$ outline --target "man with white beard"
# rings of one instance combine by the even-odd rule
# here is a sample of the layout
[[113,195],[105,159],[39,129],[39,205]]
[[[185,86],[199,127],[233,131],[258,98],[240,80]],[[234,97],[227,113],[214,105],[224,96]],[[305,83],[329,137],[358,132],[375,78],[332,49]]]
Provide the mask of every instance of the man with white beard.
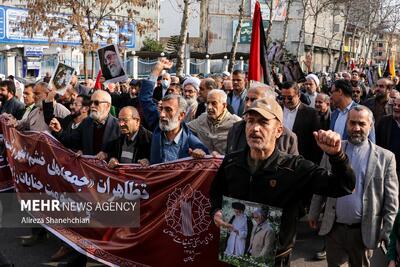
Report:
[[188,77],[183,83],[184,97],[188,106],[187,110],[186,111],[185,122],[188,122],[194,119],[197,109],[198,105],[197,98],[199,94],[200,79],[199,79],[195,77]]
[[111,98],[110,94],[102,90],[98,90],[91,96],[90,107],[90,113],[89,117],[82,121],[75,131],[69,133],[63,131],[56,120],[52,120],[50,123],[50,127],[53,132],[51,133],[64,144],[68,144],[75,143],[84,155],[96,155],[97,158],[101,160],[107,160],[108,158],[107,148],[111,147],[110,144],[118,139],[120,135],[120,129],[118,121],[116,118],[109,114],[111,106]]
[[163,59],[156,64],[151,73],[149,79],[142,80],[142,85],[139,94],[139,98],[140,104],[143,109],[144,117],[153,133],[150,156],[150,163],[153,164],[172,161],[191,156],[195,158],[203,158],[208,151],[201,141],[190,131],[184,122],[185,114],[187,108],[187,104],[183,96],[171,94],[164,97],[159,110],[157,110],[157,106],[152,99],[153,91],[157,78],[161,73],[163,69],[168,69],[172,67],[172,63],[165,59]]

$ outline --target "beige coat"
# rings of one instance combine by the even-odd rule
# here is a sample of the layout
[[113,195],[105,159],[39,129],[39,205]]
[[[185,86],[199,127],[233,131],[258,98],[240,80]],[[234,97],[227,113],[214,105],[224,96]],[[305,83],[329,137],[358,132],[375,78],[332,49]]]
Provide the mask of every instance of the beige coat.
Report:
[[266,220],[261,226],[261,227],[254,226],[252,232],[249,251],[253,257],[269,257],[274,250],[275,238],[275,234],[273,230]]
[[241,118],[228,112],[227,111],[225,117],[221,120],[219,124],[214,125],[209,121],[207,117],[207,113],[205,112],[196,119],[192,121],[187,124],[190,129],[194,132],[203,144],[207,147],[210,152],[216,151],[224,156],[226,148],[228,132],[235,122],[240,121]]

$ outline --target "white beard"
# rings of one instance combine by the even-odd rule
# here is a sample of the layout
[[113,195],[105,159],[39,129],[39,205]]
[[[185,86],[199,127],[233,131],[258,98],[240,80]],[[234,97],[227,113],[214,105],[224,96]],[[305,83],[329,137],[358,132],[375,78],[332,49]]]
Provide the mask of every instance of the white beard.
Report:
[[191,106],[197,102],[197,99],[195,98],[187,98],[189,99],[185,98],[186,102],[188,106]]
[[167,131],[165,132],[171,131],[179,127],[180,123],[179,119],[178,121],[178,116],[177,116],[172,119],[168,119],[168,123],[166,124],[165,124],[160,121],[159,122],[159,126],[162,131]]

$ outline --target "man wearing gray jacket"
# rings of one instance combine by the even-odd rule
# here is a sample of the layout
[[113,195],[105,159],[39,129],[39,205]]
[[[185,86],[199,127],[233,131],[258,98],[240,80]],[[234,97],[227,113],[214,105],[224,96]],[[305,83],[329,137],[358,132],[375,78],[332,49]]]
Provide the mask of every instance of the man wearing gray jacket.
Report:
[[207,100],[207,112],[202,114],[194,120],[190,121],[187,125],[198,137],[203,144],[207,147],[210,152],[216,152],[219,154],[225,154],[228,133],[234,124],[242,119],[238,116],[230,113],[227,109],[227,97],[225,92],[219,89],[213,89],[208,93]]
[[[347,262],[352,266],[370,266],[370,260],[373,251],[381,242],[388,246],[389,236],[398,210],[398,183],[394,153],[377,146],[368,140],[368,135],[373,125],[373,114],[366,106],[353,106],[349,112],[347,121],[348,141],[343,141],[343,148],[349,159],[356,176],[356,185],[353,194],[338,198],[327,198],[322,223],[319,234],[326,235],[326,246],[328,267],[339,266]],[[315,226],[324,201],[323,197],[315,195],[311,203],[309,218],[310,224]]]

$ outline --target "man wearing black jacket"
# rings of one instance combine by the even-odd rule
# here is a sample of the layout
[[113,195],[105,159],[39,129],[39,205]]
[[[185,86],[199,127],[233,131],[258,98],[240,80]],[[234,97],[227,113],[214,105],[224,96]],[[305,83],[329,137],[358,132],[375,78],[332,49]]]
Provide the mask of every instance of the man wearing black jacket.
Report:
[[15,97],[15,85],[13,81],[9,80],[5,80],[5,81],[0,82],[0,103],[1,101],[0,110],[0,114],[5,113],[11,114],[14,117],[19,121],[22,117],[24,113],[25,109],[25,105]]
[[84,120],[82,122],[77,129],[69,134],[63,131],[57,119],[52,119],[49,126],[52,131],[52,133],[61,143],[66,144],[76,143],[79,150],[81,150],[83,155],[96,155],[96,159],[105,160],[109,158],[106,152],[105,152],[110,143],[118,139],[120,135],[120,131],[117,119],[110,114],[111,104],[111,96],[106,91],[98,90],[91,96],[90,116]]
[[[81,122],[88,117],[90,109],[90,98],[85,95],[80,95],[71,103],[70,114],[64,118],[55,118],[60,122],[61,128],[65,131],[67,135],[71,135],[75,131],[76,131]],[[50,124],[50,122],[54,117],[54,107],[53,102],[44,102],[43,107],[44,116],[46,120],[46,123]],[[65,146],[69,148],[78,150],[79,148],[78,143],[64,143]]]
[[139,114],[136,108],[129,106],[123,107],[119,113],[118,119],[121,132],[120,138],[111,143],[107,151],[110,157],[108,166],[112,168],[116,167],[118,163],[140,163],[144,165],[149,162],[152,134],[142,126]]
[[214,221],[218,227],[230,227],[222,219],[222,202],[223,196],[250,201],[283,209],[275,259],[275,266],[290,266],[290,256],[294,243],[299,205],[302,199],[314,192],[324,195],[337,197],[350,194],[355,186],[355,176],[347,157],[342,151],[340,137],[336,132],[322,130],[313,133],[319,147],[329,156],[332,167],[332,173],[326,170],[300,156],[289,155],[276,149],[276,141],[283,132],[282,122],[283,118],[282,109],[276,101],[270,98],[256,100],[246,112],[246,134],[247,146],[245,150],[229,154],[224,159],[212,183],[210,191],[211,211]]

